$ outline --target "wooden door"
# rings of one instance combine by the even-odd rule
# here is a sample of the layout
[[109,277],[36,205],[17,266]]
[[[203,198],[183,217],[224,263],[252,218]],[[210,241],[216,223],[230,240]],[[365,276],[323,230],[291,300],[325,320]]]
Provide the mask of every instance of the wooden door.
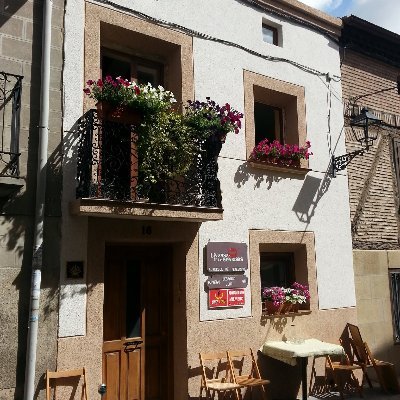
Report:
[[171,250],[167,247],[152,247],[133,248],[114,246],[107,248],[104,281],[104,312],[103,379],[107,386],[106,400],[164,400],[172,399],[172,365],[171,348],[172,330],[170,305],[171,265]]

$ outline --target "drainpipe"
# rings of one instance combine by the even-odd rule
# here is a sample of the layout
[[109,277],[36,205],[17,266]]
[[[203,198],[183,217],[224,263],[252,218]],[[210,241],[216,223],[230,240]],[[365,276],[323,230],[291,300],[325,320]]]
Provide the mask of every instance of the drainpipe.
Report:
[[48,141],[49,101],[50,71],[51,20],[52,14],[52,6],[53,0],[45,0],[43,10],[42,47],[41,72],[40,113],[38,155],[37,175],[36,198],[34,228],[32,268],[32,276],[30,298],[30,305],[28,327],[27,349],[26,360],[25,377],[24,400],[33,400],[35,388],[35,375],[37,344],[41,277],[43,240],[43,231],[46,185],[47,155]]

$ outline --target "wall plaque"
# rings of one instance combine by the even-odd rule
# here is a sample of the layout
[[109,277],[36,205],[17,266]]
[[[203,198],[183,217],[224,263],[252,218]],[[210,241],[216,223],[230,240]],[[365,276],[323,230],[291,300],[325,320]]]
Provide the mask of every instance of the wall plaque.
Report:
[[248,269],[247,249],[247,245],[243,243],[223,242],[209,242],[206,247],[207,259],[207,271],[216,273],[231,272],[242,272]]
[[83,279],[84,275],[84,262],[82,261],[67,261],[66,266],[66,275],[67,279]]
[[211,289],[209,292],[209,308],[221,308],[242,306],[245,305],[245,296],[244,289],[239,288],[237,289]]
[[248,286],[248,280],[247,276],[243,275],[214,275],[210,277],[206,280],[206,285],[209,289],[226,288],[244,288]]

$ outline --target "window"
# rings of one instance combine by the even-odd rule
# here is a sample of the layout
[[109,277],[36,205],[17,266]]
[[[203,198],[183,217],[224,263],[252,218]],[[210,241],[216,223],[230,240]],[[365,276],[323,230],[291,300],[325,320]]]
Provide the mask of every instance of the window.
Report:
[[262,27],[262,31],[263,41],[268,43],[271,44],[278,46],[278,29],[263,22]]
[[394,270],[389,272],[391,295],[392,314],[393,320],[394,335],[394,339],[396,343],[400,343],[400,270]]
[[260,253],[260,266],[261,288],[277,286],[282,287],[290,287],[295,281],[294,253],[289,252],[287,253]]
[[255,143],[258,143],[267,137],[270,141],[277,140],[283,143],[283,110],[279,108],[267,105],[259,102],[254,102],[254,114],[255,136]]
[[[244,75],[245,117],[245,124],[247,157],[249,157],[255,145],[265,138],[272,140],[278,140],[282,143],[304,145],[306,140],[305,96],[303,87],[245,70]],[[309,163],[305,160],[301,160],[301,166],[307,168]]]
[[114,78],[120,76],[125,79],[132,80],[139,84],[143,84],[150,83],[154,86],[163,85],[163,65],[152,61],[136,57],[110,51],[103,49],[102,66],[102,74],[103,78],[108,75],[110,75]]

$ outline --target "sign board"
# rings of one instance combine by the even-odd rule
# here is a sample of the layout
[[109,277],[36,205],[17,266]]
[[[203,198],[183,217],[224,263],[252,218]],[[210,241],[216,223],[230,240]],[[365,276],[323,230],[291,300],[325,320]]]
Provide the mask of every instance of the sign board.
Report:
[[248,267],[247,250],[247,245],[243,243],[223,242],[209,242],[206,247],[207,258],[207,271],[216,273],[233,272],[241,272],[246,271]]
[[243,275],[214,275],[210,277],[206,280],[206,285],[209,289],[226,288],[244,288],[248,286],[248,280],[247,276]]
[[209,308],[217,308],[241,306],[245,305],[245,296],[244,289],[240,288],[235,289],[211,289],[209,292]]

